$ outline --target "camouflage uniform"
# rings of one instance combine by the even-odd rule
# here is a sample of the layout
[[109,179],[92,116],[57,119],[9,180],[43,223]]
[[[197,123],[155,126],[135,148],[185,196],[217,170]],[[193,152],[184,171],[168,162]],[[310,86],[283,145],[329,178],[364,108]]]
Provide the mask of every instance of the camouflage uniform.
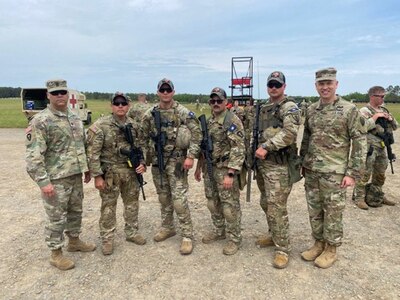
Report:
[[356,106],[338,96],[332,104],[323,104],[321,100],[311,105],[306,112],[303,137],[300,154],[303,158],[303,166],[305,170],[305,186],[309,215],[313,236],[316,241],[324,241],[333,246],[340,246],[343,235],[342,215],[345,207],[346,190],[339,187],[344,176],[350,176],[357,181],[363,169],[366,155],[366,141],[364,131],[365,120],[360,114]]
[[[243,118],[244,136],[246,150],[250,148],[250,142],[252,135],[254,115],[254,106],[249,106],[244,107],[244,116]],[[246,154],[247,156],[251,156],[251,154],[248,150]],[[250,161],[251,159],[246,157],[246,161]]]
[[139,102],[133,103],[127,115],[129,117],[139,124],[141,123],[143,117],[145,112],[150,108],[150,105],[146,103]]
[[125,226],[124,229],[127,239],[133,237],[137,234],[138,229],[139,191],[139,186],[134,169],[129,167],[127,161],[127,156],[120,154],[120,149],[130,150],[130,146],[125,137],[124,132],[121,128],[128,124],[133,124],[132,129],[132,135],[134,138],[135,146],[138,146],[138,140],[139,132],[137,129],[139,125],[130,118],[126,118],[125,124],[122,124],[113,114],[100,118],[89,128],[88,135],[88,150],[89,168],[92,176],[95,177],[102,175],[105,180],[106,188],[99,193],[102,200],[101,209],[101,216],[99,222],[101,239],[112,241],[114,238],[116,227],[116,216],[117,200],[120,194],[123,201]]
[[245,118],[245,114],[244,110],[240,107],[239,106],[237,107],[233,107],[229,110],[233,113],[239,118],[242,123],[243,123]]
[[210,179],[207,169],[206,162],[203,163],[203,167],[205,194],[208,201],[207,205],[210,212],[217,236],[221,236],[227,233],[231,240],[236,244],[240,244],[242,239],[241,232],[241,222],[240,193],[239,189],[238,176],[234,177],[233,185],[232,189],[224,189],[223,184],[224,178],[227,174],[229,169],[234,169],[239,173],[242,167],[245,157],[245,150],[243,130],[243,126],[239,118],[231,112],[227,110],[216,118],[213,116],[209,118],[207,125],[208,129],[213,145],[212,161],[213,173],[213,177]]
[[[198,121],[194,113],[190,111],[182,105],[175,101],[172,107],[166,110],[162,109],[157,105],[147,111],[143,117],[142,124],[143,136],[149,137],[153,137],[157,135],[157,131],[152,113],[152,110],[159,110],[161,115],[161,130],[166,133],[166,141],[164,147],[164,159],[165,167],[162,177],[163,184],[161,187],[161,176],[157,160],[157,155],[153,155],[151,171],[161,206],[161,210],[162,228],[169,230],[174,229],[173,212],[175,211],[179,220],[182,237],[192,239],[193,237],[193,228],[187,198],[188,187],[187,172],[182,168],[186,157],[194,158],[198,156],[200,150],[201,132]],[[184,128],[188,129],[191,135],[189,148],[185,149],[178,147],[176,142],[179,131]],[[142,143],[144,152],[147,154],[150,147],[154,149],[154,140],[149,138],[149,143]]]
[[[369,104],[366,106],[360,109],[360,113],[366,118],[366,129],[368,132],[367,136],[368,148],[368,153],[366,163],[366,168],[360,180],[356,182],[356,185],[353,192],[353,200],[356,202],[365,200],[366,186],[372,174],[371,184],[369,188],[376,194],[381,194],[383,199],[383,194],[382,187],[385,181],[385,173],[388,166],[388,160],[387,151],[382,140],[378,135],[384,133],[384,129],[380,125],[376,124],[372,117],[374,114],[379,113]],[[389,126],[388,130],[393,131],[397,129],[398,123],[392,116],[393,121],[388,121]],[[388,113],[389,112],[385,107],[380,107],[381,111]],[[375,202],[380,202],[376,198]]]
[[83,190],[82,181],[82,174],[88,170],[85,148],[85,136],[83,124],[79,117],[69,109],[65,113],[56,110],[50,106],[34,116],[26,132],[26,153],[27,171],[31,178],[37,183],[39,187],[43,187],[51,183],[55,187],[56,196],[49,198],[42,195],[43,204],[49,221],[45,228],[46,242],[51,251],[59,249],[64,245],[64,231],[72,237],[78,237],[81,230]]
[[292,99],[286,97],[276,104],[270,100],[260,105],[259,130],[259,145],[268,151],[267,157],[263,160],[258,159],[256,177],[258,187],[261,193],[260,201],[260,205],[266,215],[268,225],[272,238],[277,250],[288,254],[291,250],[289,236],[289,223],[287,207],[287,200],[292,187],[289,174],[288,159],[289,153],[297,154],[296,139],[301,120],[300,111],[296,104]]

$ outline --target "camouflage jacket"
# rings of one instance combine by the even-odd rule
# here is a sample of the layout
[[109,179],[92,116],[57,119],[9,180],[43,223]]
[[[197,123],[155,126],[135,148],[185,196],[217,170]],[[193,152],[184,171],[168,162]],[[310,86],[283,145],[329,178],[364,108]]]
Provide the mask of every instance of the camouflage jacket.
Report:
[[[152,108],[146,111],[143,117],[141,127],[142,135],[147,138],[143,140],[141,145],[145,154],[152,152],[148,150],[154,149],[154,142],[153,137],[157,136],[157,130],[152,112],[153,110],[159,110],[161,115],[161,128],[162,132],[165,132],[166,137],[166,141],[163,149],[165,158],[171,157],[174,153],[181,152],[187,152],[187,156],[193,158],[198,157],[200,150],[200,144],[202,139],[202,135],[198,119],[196,118],[195,114],[182,105],[175,101],[172,107],[166,110],[159,108],[159,105],[156,105]],[[181,126],[187,128],[190,132],[191,136],[189,145],[187,149],[180,149],[176,146],[176,142],[178,134],[178,131]],[[157,164],[156,159],[156,155],[153,155],[153,164]]]
[[26,155],[27,171],[31,178],[41,187],[51,184],[51,180],[63,178],[88,171],[87,159],[85,149],[85,134],[82,122],[69,108],[66,113],[58,111],[50,106],[35,115],[26,131]]
[[296,103],[289,98],[285,97],[283,100],[277,103],[271,102],[270,100],[262,104],[260,108],[259,125],[259,134],[260,136],[259,141],[260,147],[263,143],[267,151],[277,151],[291,145],[296,143],[298,130],[301,123],[301,112]]
[[125,123],[122,123],[112,114],[97,120],[88,130],[88,154],[89,168],[92,175],[94,177],[104,174],[106,170],[116,170],[129,168],[127,161],[127,156],[120,153],[120,149],[129,150],[131,146],[127,141],[122,127],[130,123],[132,124],[132,134],[135,146],[139,147],[139,133],[138,124],[134,122],[131,118],[127,117]]
[[[373,145],[377,147],[382,147],[382,139],[377,134],[384,134],[384,129],[380,125],[376,124],[372,117],[377,111],[368,103],[366,106],[360,109],[360,113],[366,118],[366,129],[368,133],[367,136],[367,140],[369,145]],[[398,124],[394,117],[391,115],[393,119],[392,121],[388,121],[388,131],[391,133],[398,128]],[[388,110],[384,107],[380,107],[381,111],[385,112],[390,114]]]
[[212,160],[219,166],[220,161],[222,166],[240,171],[242,167],[245,157],[245,150],[243,125],[240,119],[230,111],[227,110],[218,117],[211,116],[208,120],[207,125],[213,145]]
[[245,118],[245,114],[244,109],[238,106],[239,107],[233,107],[229,110],[233,113],[242,121],[243,124]]
[[132,104],[132,106],[128,112],[127,116],[133,119],[134,121],[139,123],[140,124],[145,113],[150,107],[150,105],[146,103],[139,102],[135,102],[137,103]]
[[358,179],[365,164],[367,150],[365,128],[365,120],[359,112],[356,106],[338,96],[333,104],[324,105],[319,101],[310,105],[306,112],[303,138],[301,146],[300,154],[303,159],[303,167],[313,171],[324,173],[342,174],[353,178]]

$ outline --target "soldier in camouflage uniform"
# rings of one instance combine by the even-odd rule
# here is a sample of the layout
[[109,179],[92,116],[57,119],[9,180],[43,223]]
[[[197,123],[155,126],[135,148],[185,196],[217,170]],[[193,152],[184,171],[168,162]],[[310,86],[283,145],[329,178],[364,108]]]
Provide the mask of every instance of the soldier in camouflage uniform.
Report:
[[243,124],[245,117],[245,113],[243,109],[238,104],[238,100],[235,100],[233,104],[233,107],[229,110],[233,113],[240,119]]
[[[202,238],[202,242],[206,244],[219,240],[225,239],[227,233],[229,240],[223,250],[224,255],[234,255],[238,250],[242,241],[241,230],[241,220],[240,197],[238,174],[240,173],[245,157],[244,135],[242,122],[238,117],[226,108],[227,103],[226,92],[221,88],[216,87],[211,91],[209,103],[212,110],[212,115],[207,122],[208,133],[213,145],[212,158],[212,165],[207,166],[204,155],[199,159],[195,174],[195,180],[200,181],[202,171],[204,175],[205,194],[208,201],[207,205],[215,228],[213,232],[208,233]],[[210,175],[208,168],[211,166],[212,170]]]
[[303,137],[300,154],[303,159],[303,171],[305,175],[305,188],[312,234],[315,242],[312,247],[301,254],[302,258],[307,261],[314,261],[315,265],[321,268],[330,268],[337,259],[336,248],[342,244],[343,226],[342,217],[345,205],[347,187],[354,186],[355,180],[359,180],[365,164],[366,150],[365,120],[354,105],[335,94],[338,84],[336,77],[336,69],[329,68],[316,71],[316,89],[320,96],[319,101],[310,105],[306,112]]
[[146,96],[146,95],[142,93],[138,95],[138,101],[132,104],[128,112],[127,116],[129,117],[139,124],[141,124],[142,119],[144,114],[151,106],[147,103]]
[[117,200],[120,194],[124,205],[125,232],[126,240],[134,243],[138,245],[144,245],[147,241],[138,232],[139,191],[139,184],[135,173],[142,174],[146,168],[143,158],[141,164],[135,169],[129,166],[126,155],[121,154],[121,149],[129,151],[131,147],[125,136],[124,130],[131,130],[135,145],[133,146],[138,147],[139,125],[132,119],[126,116],[129,109],[129,99],[122,93],[117,92],[113,97],[111,102],[112,114],[99,119],[89,128],[88,135],[88,149],[89,167],[91,174],[95,180],[95,186],[100,192],[100,196],[102,200],[101,209],[101,216],[99,222],[100,230],[100,234],[102,241],[102,251],[104,255],[109,255],[113,253],[113,244],[116,227],[116,216]]
[[[272,237],[268,236],[262,236],[255,242],[258,246],[263,247],[275,245],[275,254],[273,262],[273,267],[283,269],[289,264],[289,254],[291,249],[289,237],[289,223],[287,207],[287,200],[294,182],[289,171],[289,160],[297,155],[296,139],[301,120],[300,111],[294,100],[287,97],[284,93],[286,85],[284,74],[278,70],[270,74],[267,80],[267,91],[270,97],[266,102],[261,104],[259,115],[259,147],[256,151],[255,155],[258,160],[256,173],[257,185],[261,192],[260,205],[266,214],[268,226]],[[298,167],[298,175],[300,175],[300,170]]]
[[180,253],[184,255],[190,254],[193,249],[193,227],[187,199],[188,183],[187,177],[189,169],[193,167],[195,157],[197,157],[200,151],[201,133],[198,121],[194,113],[190,111],[182,105],[172,99],[175,92],[173,82],[165,78],[159,81],[157,88],[157,94],[160,100],[159,104],[148,110],[144,115],[142,124],[143,136],[152,137],[147,143],[143,144],[143,149],[147,154],[149,147],[155,149],[155,138],[158,134],[153,114],[159,111],[161,119],[161,128],[162,134],[165,138],[164,144],[160,147],[163,151],[164,166],[158,165],[157,153],[153,154],[151,171],[161,206],[161,217],[162,221],[160,230],[154,237],[155,242],[160,242],[176,234],[173,218],[174,211],[176,212],[180,226],[182,238]]
[[44,207],[49,220],[45,228],[46,242],[51,251],[50,264],[61,270],[66,270],[74,268],[74,262],[70,259],[63,256],[62,249],[64,242],[64,230],[69,239],[67,251],[78,251],[87,252],[96,250],[95,244],[82,242],[79,238],[81,230],[83,190],[82,173],[85,173],[85,183],[90,182],[85,147],[85,135],[82,120],[68,108],[68,92],[67,83],[64,79],[47,80],[47,96],[50,102],[49,106],[34,117],[26,131],[26,154],[27,172],[40,188]]
[[[374,86],[369,89],[368,93],[370,102],[366,106],[360,109],[360,113],[364,116],[366,120],[368,149],[366,164],[366,170],[362,176],[361,180],[357,181],[353,193],[353,200],[359,208],[367,210],[369,206],[380,206],[384,204],[393,206],[395,203],[386,198],[382,190],[385,180],[385,173],[388,166],[388,161],[387,150],[383,141],[380,135],[384,133],[385,129],[379,124],[375,124],[379,117],[387,120],[388,128],[387,130],[391,133],[396,130],[398,125],[395,119],[383,105],[384,103],[385,89],[380,86]],[[366,198],[366,186],[372,174],[371,182],[368,186],[369,193]]]

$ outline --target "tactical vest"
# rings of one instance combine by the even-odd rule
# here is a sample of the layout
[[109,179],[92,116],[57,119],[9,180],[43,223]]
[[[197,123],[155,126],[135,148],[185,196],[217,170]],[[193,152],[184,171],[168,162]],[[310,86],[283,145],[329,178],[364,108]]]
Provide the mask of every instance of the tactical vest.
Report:
[[173,152],[176,148],[176,141],[178,133],[178,130],[180,126],[185,124],[186,120],[181,120],[177,107],[173,107],[173,110],[169,109],[170,110],[160,110],[157,104],[153,109],[160,111],[161,119],[161,131],[165,133],[166,137],[166,141],[164,147],[164,154]]
[[[283,127],[283,120],[280,115],[280,110],[282,105],[288,102],[294,102],[292,99],[286,98],[284,100],[278,103],[262,105],[260,109],[259,124],[259,143],[261,144],[265,142],[269,139],[275,136]],[[269,151],[266,157],[266,161],[267,160],[273,161],[278,164],[285,164],[289,161],[289,156],[297,156],[297,148],[295,144],[286,147],[277,151]]]
[[287,98],[282,101],[276,104],[270,104],[262,105],[260,109],[259,126],[259,142],[264,143],[267,139],[271,138],[276,135],[276,133],[280,131],[283,126],[283,120],[280,115],[280,109],[283,104],[290,101],[293,102],[293,100]]

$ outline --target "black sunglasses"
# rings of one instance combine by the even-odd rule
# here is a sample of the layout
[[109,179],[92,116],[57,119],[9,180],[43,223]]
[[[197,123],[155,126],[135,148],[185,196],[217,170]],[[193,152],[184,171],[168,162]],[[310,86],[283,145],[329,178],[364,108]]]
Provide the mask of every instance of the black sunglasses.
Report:
[[284,84],[274,81],[272,81],[267,84],[268,88],[272,88],[271,89],[275,87],[276,88],[278,89],[282,87],[283,85]]
[[217,103],[218,104],[222,104],[224,100],[220,99],[210,99],[209,102],[212,106],[213,105]]
[[382,99],[386,96],[384,95],[375,95],[375,94],[372,96],[377,97],[378,97]]
[[159,92],[163,94],[163,93],[167,92],[168,94],[172,92],[172,89],[170,88],[161,88],[160,87]]
[[49,92],[51,95],[56,96],[60,94],[61,95],[65,95],[69,92],[65,90],[58,90],[56,91]]
[[128,102],[122,101],[123,102],[117,101],[112,103],[114,106],[118,106],[122,105],[123,106],[127,106],[128,104]]

